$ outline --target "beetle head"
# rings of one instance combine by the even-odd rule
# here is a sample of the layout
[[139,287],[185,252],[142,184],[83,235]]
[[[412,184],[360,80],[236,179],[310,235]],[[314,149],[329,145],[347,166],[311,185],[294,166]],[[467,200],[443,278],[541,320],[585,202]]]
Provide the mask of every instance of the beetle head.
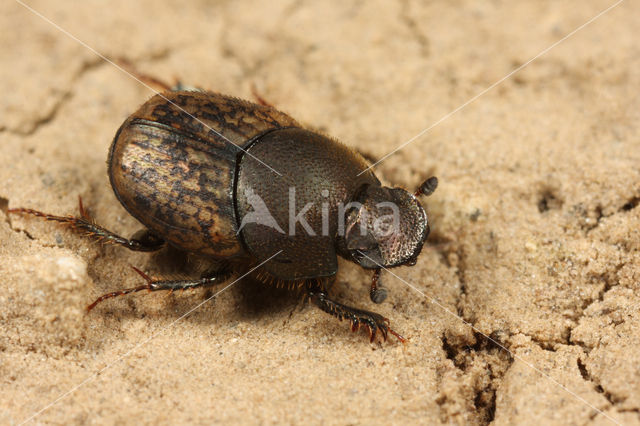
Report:
[[[415,196],[426,192],[420,190],[414,195],[401,188],[391,188],[372,185],[366,185],[356,194],[354,207],[348,211],[346,216],[345,237],[346,246],[354,261],[364,268],[371,269],[382,267],[393,267],[403,265],[414,265],[417,258],[429,233],[429,229],[426,212]],[[429,182],[434,185],[434,177]]]

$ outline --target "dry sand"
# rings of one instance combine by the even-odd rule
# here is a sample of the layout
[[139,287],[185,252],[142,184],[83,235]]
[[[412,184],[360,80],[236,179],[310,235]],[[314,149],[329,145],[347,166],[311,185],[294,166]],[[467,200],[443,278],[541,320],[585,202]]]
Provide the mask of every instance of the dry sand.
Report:
[[[160,274],[166,259],[95,244],[68,230],[30,218],[6,216],[7,207],[31,207],[58,214],[74,214],[79,194],[101,224],[128,236],[140,227],[115,200],[106,177],[105,154],[119,124],[151,95],[150,91],[17,2],[5,1],[0,12],[0,424],[17,424],[43,409],[34,420],[42,424],[311,423],[342,424],[402,423],[505,424],[640,424],[640,97],[639,3],[625,1],[386,160],[376,170],[387,182],[412,188],[431,173],[441,178],[438,192],[426,201],[433,232],[416,266],[399,268],[384,276],[391,295],[379,307],[368,301],[369,274],[343,261],[335,293],[342,301],[381,312],[411,341],[406,347],[394,341],[370,344],[364,333],[352,334],[348,326],[285,293],[242,281],[181,320],[182,315],[214,293],[201,290],[168,296],[144,294],[108,301],[86,316],[85,305],[104,292],[141,284],[129,264]],[[457,108],[609,6],[614,1],[438,2],[293,2],[210,1],[182,2],[28,2],[35,10],[104,55],[127,58],[147,73],[251,99],[251,84],[279,108],[377,159]]]

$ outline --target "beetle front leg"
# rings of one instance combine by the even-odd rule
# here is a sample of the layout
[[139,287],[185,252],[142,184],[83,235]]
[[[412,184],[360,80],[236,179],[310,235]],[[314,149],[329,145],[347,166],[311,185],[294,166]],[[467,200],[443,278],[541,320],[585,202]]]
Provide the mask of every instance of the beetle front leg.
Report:
[[370,336],[370,341],[374,342],[378,329],[381,333],[384,341],[386,341],[388,333],[393,334],[400,341],[404,343],[406,339],[389,327],[389,320],[377,313],[359,309],[342,304],[329,299],[328,295],[323,291],[314,291],[312,290],[307,293],[312,302],[322,310],[336,317],[340,320],[347,319],[351,322],[351,329],[355,332],[363,325],[368,328]]
[[140,286],[108,293],[105,294],[96,299],[94,302],[87,306],[87,311],[91,311],[96,305],[105,300],[145,290],[150,291],[158,291],[167,290],[171,292],[178,290],[192,289],[202,287],[208,287],[225,280],[229,276],[230,271],[218,272],[213,275],[207,275],[198,279],[190,280],[165,280],[152,278],[142,271],[137,268],[132,266],[135,271],[145,279],[146,284]]
[[68,216],[57,216],[26,208],[19,208],[9,209],[7,213],[22,214],[28,214],[39,217],[49,221],[55,221],[63,224],[80,231],[89,237],[101,242],[116,244],[121,245],[131,250],[136,251],[148,252],[158,250],[164,246],[164,241],[148,230],[143,230],[136,233],[129,239],[120,236],[110,231],[95,223],[83,206],[82,199],[78,196],[80,217]]

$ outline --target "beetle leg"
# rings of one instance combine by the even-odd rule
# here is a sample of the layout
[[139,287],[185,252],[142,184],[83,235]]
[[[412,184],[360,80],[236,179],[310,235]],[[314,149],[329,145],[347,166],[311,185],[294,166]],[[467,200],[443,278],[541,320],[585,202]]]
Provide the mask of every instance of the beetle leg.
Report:
[[122,57],[117,57],[119,58],[114,58],[114,62],[123,69],[123,70],[132,75],[146,85],[150,86],[153,88],[162,92],[167,91],[171,91],[175,86],[179,85],[179,82],[172,86],[172,85],[151,75],[145,74],[137,70],[133,64],[127,59]]
[[261,95],[258,91],[256,86],[255,83],[251,83],[251,91],[252,95],[258,104],[270,107],[275,108],[274,105],[269,102],[264,98]]
[[122,57],[114,58],[114,62],[124,70],[145,85],[160,92],[189,90],[190,91],[204,91],[204,89],[197,87],[193,87],[185,85],[176,77],[174,77],[172,85],[152,75],[141,72],[127,59]]
[[36,210],[24,208],[16,208],[7,210],[9,213],[20,214],[28,214],[39,217],[49,221],[55,221],[63,224],[80,231],[91,238],[95,239],[100,242],[118,244],[134,251],[141,251],[146,252],[158,250],[164,246],[164,241],[148,230],[140,231],[134,234],[131,239],[124,238],[108,230],[97,224],[84,208],[81,198],[78,196],[80,217],[68,216],[58,216],[45,213]]
[[374,341],[379,330],[383,339],[386,341],[389,332],[392,334],[400,341],[404,343],[406,339],[389,327],[389,320],[377,313],[363,310],[347,306],[329,299],[327,294],[323,291],[315,291],[311,290],[308,294],[312,302],[322,310],[338,318],[339,320],[346,319],[351,322],[351,329],[355,332],[363,325],[367,327],[370,335],[370,342]]
[[132,266],[135,271],[144,278],[146,284],[131,288],[108,293],[97,298],[94,302],[87,306],[87,311],[91,311],[95,306],[104,300],[145,290],[152,291],[158,291],[167,290],[171,292],[178,290],[192,289],[200,287],[209,287],[226,279],[230,273],[226,271],[219,272],[215,275],[207,275],[198,279],[188,280],[165,280],[152,278],[142,271],[137,268]]

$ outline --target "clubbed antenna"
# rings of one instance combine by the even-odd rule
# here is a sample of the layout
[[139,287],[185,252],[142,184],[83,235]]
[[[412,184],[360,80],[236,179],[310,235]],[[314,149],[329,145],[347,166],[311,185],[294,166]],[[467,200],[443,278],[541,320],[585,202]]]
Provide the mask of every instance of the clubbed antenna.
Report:
[[370,291],[370,298],[374,303],[379,304],[383,302],[387,297],[387,290],[382,284],[380,277],[381,273],[381,269],[379,268],[374,270],[374,274],[372,278],[371,286]]
[[438,180],[434,175],[424,181],[417,190],[414,195],[417,197],[421,195],[430,196],[436,189],[438,184]]

